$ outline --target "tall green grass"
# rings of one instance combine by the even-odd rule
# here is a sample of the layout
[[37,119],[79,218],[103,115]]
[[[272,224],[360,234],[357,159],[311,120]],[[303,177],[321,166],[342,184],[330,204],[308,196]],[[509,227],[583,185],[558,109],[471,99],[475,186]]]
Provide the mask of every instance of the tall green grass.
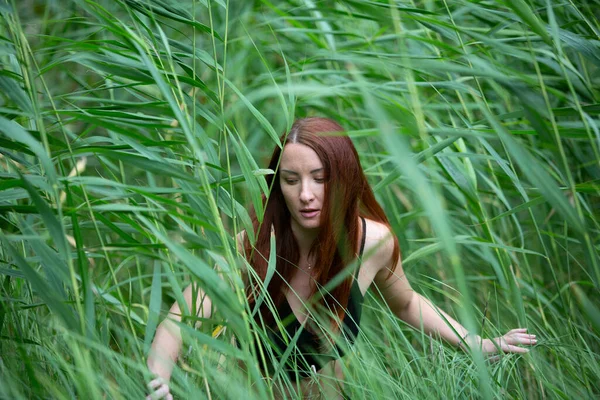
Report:
[[[194,317],[185,319],[185,350],[172,378],[174,395],[189,398],[268,398],[288,381],[263,379],[258,364],[270,354],[255,354],[252,344],[262,333],[247,316],[253,311],[245,304],[233,236],[250,226],[247,208],[261,209],[260,196],[267,191],[264,167],[277,138],[298,117],[316,115],[334,118],[347,128],[358,149],[364,167],[400,241],[405,269],[413,286],[476,332],[492,338],[520,325],[537,334],[540,342],[527,356],[508,355],[493,364],[457,351],[406,326],[372,296],[367,296],[360,340],[345,359],[346,388],[353,398],[588,398],[600,396],[600,260],[599,255],[600,189],[600,29],[597,1],[566,2],[509,0],[503,2],[431,1],[258,2],[143,0],[1,1],[0,6],[0,297],[0,398],[142,398],[148,377],[144,361],[158,323],[189,281],[199,282],[219,309],[201,330],[192,329]],[[224,272],[224,280],[215,273],[215,264]]]

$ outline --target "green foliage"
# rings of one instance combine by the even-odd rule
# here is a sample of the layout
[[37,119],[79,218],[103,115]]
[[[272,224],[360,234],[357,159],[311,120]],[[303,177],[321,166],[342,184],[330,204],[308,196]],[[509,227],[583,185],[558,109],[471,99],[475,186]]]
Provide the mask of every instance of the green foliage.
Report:
[[284,379],[263,380],[258,366],[274,351],[256,352],[253,341],[262,338],[245,300],[234,236],[251,226],[247,206],[261,210],[260,197],[268,191],[264,167],[281,133],[298,117],[316,115],[334,118],[347,128],[358,149],[365,170],[400,240],[405,270],[415,288],[473,330],[491,338],[520,325],[537,334],[540,342],[527,356],[509,355],[494,363],[466,356],[406,326],[369,294],[360,339],[345,358],[346,388],[352,398],[588,398],[600,395],[600,260],[599,256],[600,189],[600,25],[596,17],[598,1],[565,2],[526,0],[498,2],[437,1],[251,2],[146,0],[90,1],[0,0],[0,398],[142,398],[148,377],[144,361],[157,324],[190,281],[196,281],[209,294],[218,311],[197,330],[191,328],[198,319],[188,315],[183,325],[187,349],[173,376],[174,394],[187,398],[266,398],[290,383]]

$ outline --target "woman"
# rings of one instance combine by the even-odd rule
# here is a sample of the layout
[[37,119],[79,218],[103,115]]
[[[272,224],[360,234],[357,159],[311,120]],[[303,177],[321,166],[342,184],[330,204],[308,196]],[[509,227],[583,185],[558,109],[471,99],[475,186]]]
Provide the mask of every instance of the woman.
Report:
[[[277,255],[276,272],[266,287],[285,327],[274,323],[275,318],[263,302],[259,314],[269,333],[271,346],[283,352],[286,346],[285,336],[298,338],[295,353],[300,361],[291,366],[287,359],[283,371],[294,381],[299,380],[305,393],[310,390],[310,371],[331,371],[339,377],[341,368],[338,357],[343,355],[339,338],[344,336],[351,345],[358,331],[363,295],[372,285],[397,316],[415,327],[442,338],[456,347],[476,346],[486,353],[493,353],[499,350],[510,353],[526,353],[528,349],[518,346],[536,344],[535,335],[528,334],[525,329],[513,329],[500,338],[486,339],[471,334],[458,322],[413,291],[403,272],[397,239],[391,231],[389,222],[367,182],[355,148],[338,123],[325,118],[307,118],[296,121],[288,134],[282,137],[283,149],[275,148],[269,167],[277,172],[268,179],[272,191],[266,203],[262,225],[253,217],[256,243],[252,244],[246,236],[243,241],[245,255],[261,281],[266,277],[271,235],[275,234]],[[154,398],[171,398],[167,382],[181,345],[179,330],[171,321],[165,319],[157,331],[147,366],[159,377],[148,384]],[[210,316],[211,302],[200,290],[196,302],[199,313],[206,319]],[[260,286],[248,283],[249,302],[253,303],[260,293]],[[191,284],[184,293],[188,308],[192,307],[193,288]],[[180,320],[181,311],[176,303],[170,310],[172,320]],[[326,287],[334,278],[342,281],[334,287]]]

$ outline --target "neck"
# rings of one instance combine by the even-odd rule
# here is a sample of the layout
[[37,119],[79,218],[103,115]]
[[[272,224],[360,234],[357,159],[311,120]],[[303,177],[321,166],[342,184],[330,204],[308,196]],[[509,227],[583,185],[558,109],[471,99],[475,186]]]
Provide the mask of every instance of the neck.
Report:
[[298,225],[293,219],[291,223],[291,228],[295,238],[298,244],[301,255],[307,256],[313,244],[319,233],[319,229],[306,229]]

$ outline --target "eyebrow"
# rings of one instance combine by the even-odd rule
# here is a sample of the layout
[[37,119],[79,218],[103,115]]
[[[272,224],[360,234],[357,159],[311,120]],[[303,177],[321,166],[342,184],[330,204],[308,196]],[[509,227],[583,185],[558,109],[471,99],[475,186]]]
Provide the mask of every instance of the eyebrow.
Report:
[[[299,175],[298,173],[290,170],[282,169],[279,171],[294,175]],[[325,169],[323,168],[317,168],[319,169],[315,169],[309,172],[311,173],[311,174],[323,171]]]

